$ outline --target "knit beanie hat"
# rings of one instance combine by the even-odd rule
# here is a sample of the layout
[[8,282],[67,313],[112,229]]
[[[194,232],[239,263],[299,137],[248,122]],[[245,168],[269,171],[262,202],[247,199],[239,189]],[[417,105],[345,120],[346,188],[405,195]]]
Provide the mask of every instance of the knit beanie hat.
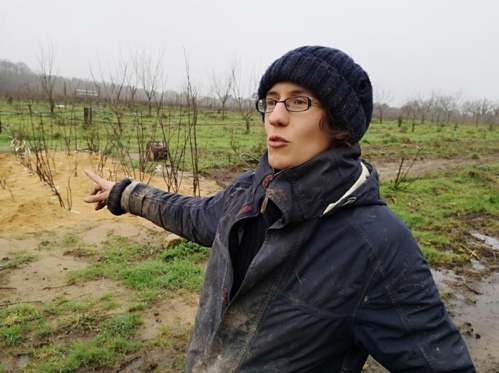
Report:
[[261,79],[258,91],[258,99],[264,98],[272,86],[279,82],[292,82],[302,86],[312,92],[331,115],[339,128],[349,131],[353,137],[353,143],[357,143],[362,138],[370,123],[373,109],[373,96],[371,83],[367,73],[346,54],[340,50],[319,46],[304,46],[291,51],[275,61],[266,71]]

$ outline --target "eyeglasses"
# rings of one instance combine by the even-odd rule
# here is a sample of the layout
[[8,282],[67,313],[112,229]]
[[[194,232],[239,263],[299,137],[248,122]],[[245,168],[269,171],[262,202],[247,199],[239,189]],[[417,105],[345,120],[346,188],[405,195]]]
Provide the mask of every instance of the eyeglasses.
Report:
[[[273,112],[278,103],[284,103],[285,107],[288,112],[301,112],[306,111],[312,106],[313,102],[311,98],[304,96],[293,96],[283,100],[278,100],[267,98],[260,99],[256,103],[256,107],[257,111],[263,114]],[[317,104],[316,106],[321,106]]]

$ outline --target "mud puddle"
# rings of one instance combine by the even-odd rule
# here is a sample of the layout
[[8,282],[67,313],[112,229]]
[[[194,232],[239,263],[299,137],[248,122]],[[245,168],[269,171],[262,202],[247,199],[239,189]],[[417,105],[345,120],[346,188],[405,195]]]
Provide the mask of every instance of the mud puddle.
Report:
[[499,251],[499,239],[486,235],[482,234],[478,232],[470,232],[471,235],[477,239],[481,241],[492,249],[498,251]]
[[478,372],[499,372],[499,273],[495,272],[478,282],[468,284],[465,279],[451,271],[434,271],[434,278],[441,292],[448,292],[448,298],[445,302],[453,321],[460,330],[465,340]]

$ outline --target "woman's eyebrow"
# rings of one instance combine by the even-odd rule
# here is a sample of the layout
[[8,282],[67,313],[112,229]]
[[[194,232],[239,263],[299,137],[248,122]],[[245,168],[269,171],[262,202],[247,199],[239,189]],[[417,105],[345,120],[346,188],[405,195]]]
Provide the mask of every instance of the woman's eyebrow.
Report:
[[[309,91],[305,89],[296,89],[289,92],[287,93],[289,94],[288,97],[290,97],[298,95],[304,95],[309,96],[315,98],[315,96]],[[274,91],[269,91],[268,93],[267,91],[266,97],[271,96],[279,96],[280,98],[280,94],[278,92]]]

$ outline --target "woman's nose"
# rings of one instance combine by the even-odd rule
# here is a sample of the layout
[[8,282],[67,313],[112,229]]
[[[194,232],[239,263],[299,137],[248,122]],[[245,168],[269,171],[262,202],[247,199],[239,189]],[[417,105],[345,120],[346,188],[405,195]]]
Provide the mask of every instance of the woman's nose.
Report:
[[269,114],[269,123],[272,125],[287,125],[289,121],[289,114],[288,110],[287,110],[284,102],[278,102],[275,107],[273,111]]

